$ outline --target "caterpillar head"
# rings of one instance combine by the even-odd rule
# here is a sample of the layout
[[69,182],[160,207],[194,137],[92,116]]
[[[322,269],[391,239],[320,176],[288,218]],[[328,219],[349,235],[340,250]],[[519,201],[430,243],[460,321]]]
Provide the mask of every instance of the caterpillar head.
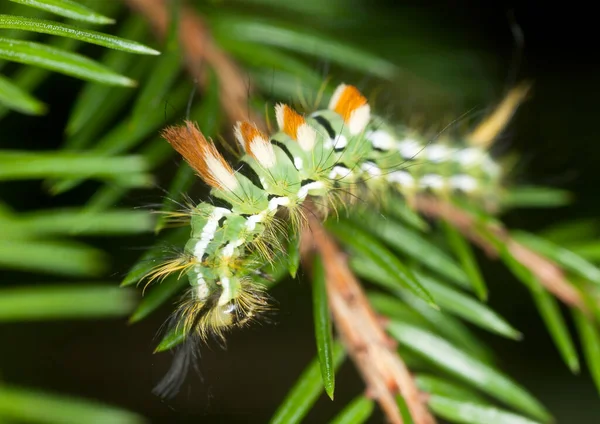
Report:
[[228,284],[235,283],[237,287],[228,286],[217,280],[214,284],[210,284],[211,279],[207,278],[207,287],[211,287],[208,294],[194,286],[186,292],[181,303],[170,321],[176,328],[182,326],[186,337],[182,344],[177,347],[171,367],[160,382],[154,387],[153,393],[162,398],[172,398],[178,393],[186,378],[190,367],[194,367],[199,374],[198,361],[200,353],[199,346],[201,342],[206,342],[209,338],[214,339],[223,347],[225,343],[225,334],[233,329],[243,327],[254,321],[270,309],[264,288],[251,282],[246,278],[229,278]]
[[231,330],[243,327],[254,321],[270,309],[267,296],[263,287],[243,278],[229,277],[215,282],[214,289],[205,298],[199,298],[198,289],[192,286],[191,293],[187,293],[176,314],[180,317],[186,334],[199,337],[203,342],[212,337],[223,343],[225,334]]

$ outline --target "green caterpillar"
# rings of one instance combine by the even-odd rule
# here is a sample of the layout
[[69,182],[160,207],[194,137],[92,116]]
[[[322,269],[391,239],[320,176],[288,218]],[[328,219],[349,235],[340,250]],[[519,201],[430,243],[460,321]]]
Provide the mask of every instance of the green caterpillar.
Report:
[[234,170],[211,142],[207,141],[194,123],[166,128],[161,134],[184,158],[202,179],[212,187],[210,201],[201,203],[190,210],[191,234],[182,256],[155,269],[150,280],[178,271],[186,274],[191,287],[176,315],[185,333],[205,339],[210,335],[221,337],[229,329],[242,326],[267,309],[268,303],[262,289],[248,277],[254,271],[259,270],[283,247],[282,242],[290,231],[299,232],[302,227],[307,197],[323,214],[349,204],[358,194],[361,198],[382,199],[391,191],[400,192],[407,203],[423,192],[442,197],[461,195],[472,201],[494,205],[502,183],[502,169],[492,158],[486,149],[491,133],[495,136],[505,124],[526,90],[514,90],[492,116],[466,139],[429,142],[417,133],[405,127],[392,127],[379,117],[373,115],[365,97],[353,86],[342,84],[335,91],[326,110],[318,110],[305,118],[283,103],[275,107],[279,132],[268,137],[250,122],[237,122],[234,135],[245,153]]

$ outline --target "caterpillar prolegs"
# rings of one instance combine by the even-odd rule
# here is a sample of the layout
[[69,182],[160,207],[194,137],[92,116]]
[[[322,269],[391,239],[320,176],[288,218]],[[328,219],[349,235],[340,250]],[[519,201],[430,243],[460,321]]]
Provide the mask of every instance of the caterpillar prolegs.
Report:
[[[154,270],[150,278],[161,278],[171,272],[185,273],[191,286],[176,315],[185,333],[205,339],[213,334],[221,338],[227,330],[244,325],[269,307],[263,289],[248,276],[261,269],[283,246],[287,234],[300,232],[305,218],[307,198],[322,214],[348,206],[356,197],[364,200],[385,198],[390,192],[398,192],[407,203],[424,192],[439,197],[460,196],[483,205],[495,204],[502,181],[502,170],[487,150],[486,135],[489,125],[504,126],[510,114],[498,109],[499,115],[473,133],[471,138],[437,140],[433,143],[415,131],[403,126],[393,126],[372,112],[366,98],[353,86],[343,84],[338,86],[325,109],[303,116],[284,103],[274,107],[279,132],[267,135],[251,122],[238,122],[234,129],[235,138],[245,153],[233,168],[193,122],[186,121],[184,125],[166,128],[161,134],[183,157],[203,181],[211,187],[211,199],[190,209],[191,234],[181,257]],[[520,101],[522,94],[511,105]]]

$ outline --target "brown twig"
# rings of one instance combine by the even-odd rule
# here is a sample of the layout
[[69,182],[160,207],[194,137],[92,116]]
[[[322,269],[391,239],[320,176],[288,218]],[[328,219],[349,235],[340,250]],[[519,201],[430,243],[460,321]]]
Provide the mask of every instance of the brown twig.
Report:
[[[232,122],[249,119],[254,122],[260,127],[264,127],[263,120],[248,110],[247,105],[249,90],[248,84],[244,75],[231,58],[215,44],[204,21],[189,6],[182,6],[179,29],[185,62],[188,71],[196,80],[201,90],[207,85],[206,66],[211,67],[218,76],[220,99],[223,108],[228,118]],[[129,7],[142,14],[150,23],[160,37],[164,37],[168,28],[169,12],[167,8],[168,0],[124,0]]]
[[[569,283],[563,272],[556,264],[519,243],[513,239],[501,228],[490,228],[500,240],[504,242],[508,250],[516,260],[531,271],[545,288],[566,304],[586,311],[585,305],[581,296],[574,286]],[[449,203],[430,197],[421,196],[416,199],[414,205],[416,209],[431,217],[444,220],[450,223],[458,229],[467,237],[487,252],[497,254],[495,247],[476,233],[476,223],[474,218],[468,213]]]
[[404,363],[396,352],[396,343],[387,336],[380,321],[370,305],[360,285],[348,267],[345,257],[330,236],[326,233],[318,219],[312,214],[308,214],[309,224],[302,237],[302,242],[305,262],[313,248],[322,256],[325,268],[329,303],[337,330],[349,353],[367,385],[367,393],[377,400],[390,423],[399,424],[403,423],[395,397],[399,392],[405,400],[415,424],[434,424],[435,420],[423,403],[423,396],[416,387],[415,382]]

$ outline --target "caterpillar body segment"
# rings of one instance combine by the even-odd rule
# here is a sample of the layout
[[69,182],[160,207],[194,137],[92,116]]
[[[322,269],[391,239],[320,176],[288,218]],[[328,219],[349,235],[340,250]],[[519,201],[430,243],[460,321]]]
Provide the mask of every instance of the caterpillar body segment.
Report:
[[441,139],[433,143],[406,127],[392,127],[381,118],[372,115],[369,104],[355,87],[342,84],[336,90],[327,108],[303,117],[287,105],[279,104],[275,109],[279,132],[269,135],[263,133],[251,122],[238,122],[234,129],[235,137],[245,153],[235,167],[229,165],[210,141],[206,140],[195,124],[188,122],[181,126],[167,128],[162,134],[211,188],[211,201],[199,203],[191,212],[191,236],[185,247],[185,257],[177,267],[185,272],[191,288],[177,311],[186,332],[205,338],[212,334],[221,337],[227,329],[244,325],[269,308],[263,290],[248,277],[250,273],[260,270],[281,247],[289,231],[299,231],[303,220],[303,204],[309,196],[326,211],[345,206],[358,196],[363,199],[381,199],[391,190],[401,193],[407,201],[422,193],[445,197],[459,194],[480,203],[495,202],[501,183],[501,168],[493,160],[483,145],[473,144],[465,140]]

